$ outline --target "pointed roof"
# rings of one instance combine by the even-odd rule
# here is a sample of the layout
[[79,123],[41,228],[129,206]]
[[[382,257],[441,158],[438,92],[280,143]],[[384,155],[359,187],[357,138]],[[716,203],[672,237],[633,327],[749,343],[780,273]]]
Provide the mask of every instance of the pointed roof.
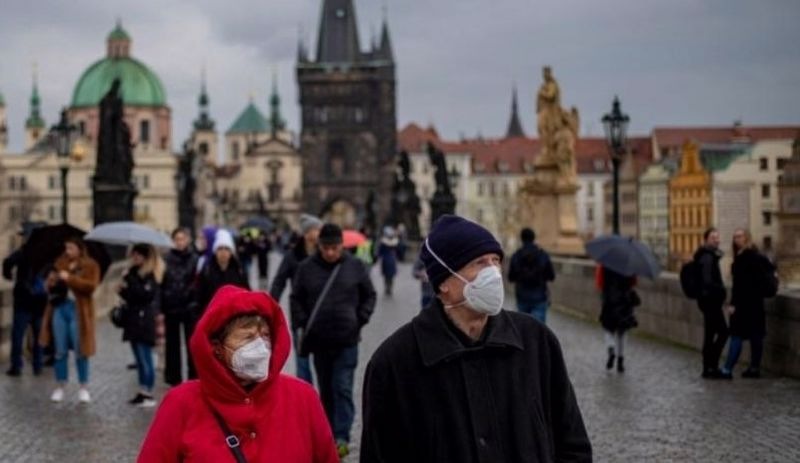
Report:
[[37,74],[35,69],[34,71],[33,78],[33,84],[32,93],[30,99],[30,112],[25,125],[26,128],[45,128],[45,122],[40,113],[40,106],[41,102],[38,90]]
[[511,114],[506,135],[507,138],[516,137],[524,137],[525,135],[520,121],[518,111],[517,90],[516,85],[513,88],[511,110]]
[[130,35],[126,32],[121,23],[121,19],[118,19],[115,28],[108,34],[107,41],[117,40],[126,41],[130,41],[131,39]]
[[280,97],[277,88],[277,71],[273,71],[272,93],[269,100],[270,108],[270,118],[269,122],[272,134],[275,135],[278,131],[285,130],[286,122],[282,117],[280,111]]
[[208,108],[210,100],[207,93],[206,86],[205,72],[204,70],[202,76],[201,91],[198,98],[199,112],[198,118],[194,121],[193,125],[196,130],[201,130],[210,131],[214,130],[215,122],[210,117]]
[[337,62],[356,62],[361,55],[355,11],[352,0],[323,0],[318,39],[316,61],[320,63]]
[[392,61],[394,57],[393,58],[393,53],[390,36],[388,22],[387,18],[384,16],[382,28],[380,41],[380,45],[378,51],[378,58],[384,59]]
[[268,120],[262,114],[251,100],[228,130],[227,134],[255,133],[268,132],[270,128]]

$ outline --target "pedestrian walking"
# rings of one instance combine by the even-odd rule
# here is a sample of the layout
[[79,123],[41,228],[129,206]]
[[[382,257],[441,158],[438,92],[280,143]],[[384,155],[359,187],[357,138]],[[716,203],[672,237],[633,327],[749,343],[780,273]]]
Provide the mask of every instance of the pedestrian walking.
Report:
[[420,282],[420,297],[421,309],[427,308],[430,304],[435,296],[435,292],[429,280],[426,272],[425,265],[421,258],[417,258],[412,268],[412,276]]
[[61,402],[64,397],[64,389],[68,380],[68,355],[71,348],[75,354],[79,385],[78,399],[82,403],[91,403],[91,396],[88,390],[89,374],[89,358],[96,353],[95,324],[95,308],[93,300],[93,293],[99,284],[101,272],[97,262],[88,255],[85,244],[80,238],[70,238],[65,241],[64,252],[56,261],[51,272],[49,272],[47,285],[49,294],[49,300],[45,310],[39,340],[40,346],[45,346],[53,342],[55,347],[55,374],[58,385],[49,398],[54,402]]
[[397,274],[398,252],[399,239],[394,228],[388,226],[383,229],[382,235],[377,252],[377,258],[381,263],[381,271],[384,281],[384,296],[392,296],[394,278]]
[[708,379],[718,379],[722,377],[722,373],[719,368],[720,357],[729,336],[729,330],[723,312],[723,307],[726,297],[726,290],[722,279],[719,262],[724,253],[719,249],[720,241],[719,232],[714,228],[709,228],[703,233],[704,243],[696,252],[694,256],[699,272],[698,278],[701,282],[697,299],[698,305],[704,319],[704,334],[702,351],[703,359],[703,366],[702,377]]
[[130,265],[126,272],[120,285],[119,294],[125,304],[122,317],[123,325],[123,341],[130,342],[137,366],[139,391],[134,398],[128,401],[129,404],[145,408],[155,407],[156,402],[152,393],[155,383],[155,372],[152,350],[156,343],[156,334],[157,318],[161,316],[161,292],[160,288],[165,272],[164,262],[153,246],[146,244],[135,244],[130,251]]
[[759,378],[764,338],[766,334],[766,320],[764,306],[764,298],[773,295],[768,288],[773,284],[769,281],[775,278],[775,268],[768,258],[759,252],[752,240],[752,237],[748,230],[738,229],[734,232],[732,249],[734,258],[731,268],[732,282],[730,306],[730,340],[727,359],[721,375],[726,379],[732,379],[733,371],[741,353],[744,340],[749,340],[751,350],[750,365],[742,374],[742,378]]
[[[22,375],[23,365],[23,346],[26,334],[30,328],[34,340],[32,348],[32,365],[33,373],[37,376],[41,374],[43,363],[43,350],[37,341],[41,329],[43,316],[47,300],[47,291],[45,285],[44,277],[31,268],[24,258],[21,246],[2,261],[2,267],[3,277],[7,280],[14,280],[13,294],[13,316],[11,336],[10,368],[5,372],[9,376],[16,377]],[[32,229],[25,227],[18,233],[21,238],[26,239]]]
[[[270,294],[276,301],[280,301],[287,282],[291,282],[294,287],[294,278],[299,264],[312,254],[316,252],[319,233],[323,223],[317,216],[302,214],[300,220],[300,227],[301,235],[292,249],[285,254],[270,287]],[[299,340],[298,332],[293,332],[294,337],[296,368],[296,376],[313,385],[313,376],[309,356],[300,354],[297,344]]]
[[546,323],[546,315],[550,304],[547,283],[555,280],[555,274],[550,257],[547,252],[535,244],[535,232],[530,228],[523,228],[520,233],[522,245],[512,256],[509,267],[508,278],[510,282],[515,284],[516,302],[518,311],[531,315],[542,323]]
[[634,314],[634,308],[639,305],[639,298],[633,289],[636,284],[636,277],[623,275],[606,267],[598,266],[596,274],[596,286],[601,292],[601,312],[599,320],[603,328],[608,355],[606,363],[606,369],[610,370],[614,368],[615,364],[618,372],[622,374],[625,370],[624,362],[627,331],[639,325]]
[[163,400],[143,442],[138,459],[142,463],[158,462],[165,463],[213,461],[304,463],[338,463],[335,445],[318,396],[311,385],[280,373],[290,352],[290,338],[281,307],[264,292],[253,292],[232,286],[225,286],[217,292],[197,325],[190,344],[200,380],[186,382],[170,390]]
[[349,253],[344,252],[342,230],[335,224],[326,224],[320,229],[318,252],[300,264],[292,284],[291,305],[293,329],[298,333],[300,355],[314,354],[314,362],[321,399],[336,440],[339,456],[343,457],[349,453],[350,434],[355,412],[353,397],[354,372],[358,362],[358,347],[361,329],[367,324],[374,309],[376,296],[368,271],[364,264]]
[[165,355],[164,378],[165,382],[173,387],[183,381],[182,369],[181,338],[183,332],[186,355],[187,376],[189,380],[196,378],[196,374],[190,353],[189,345],[197,315],[198,307],[196,289],[194,284],[198,257],[190,246],[191,234],[189,230],[184,228],[177,228],[172,232],[173,248],[164,255],[165,271],[161,289],[161,311],[164,315],[165,333]]
[[268,234],[261,230],[256,239],[256,251],[260,281],[263,280],[265,286],[269,276],[269,254],[272,248],[272,243]]
[[198,302],[198,316],[202,314],[218,289],[225,285],[229,284],[250,290],[248,279],[241,264],[234,253],[236,249],[232,235],[227,230],[221,229],[214,234],[212,249],[212,255],[203,265],[196,280],[196,287]]
[[557,339],[547,327],[527,315],[503,310],[504,288],[500,267],[504,252],[496,239],[482,226],[457,216],[445,215],[436,221],[423,245],[421,256],[437,296],[431,306],[393,334],[378,348],[367,366],[363,390],[363,426],[360,458],[362,462],[497,462],[592,461],[591,447]]

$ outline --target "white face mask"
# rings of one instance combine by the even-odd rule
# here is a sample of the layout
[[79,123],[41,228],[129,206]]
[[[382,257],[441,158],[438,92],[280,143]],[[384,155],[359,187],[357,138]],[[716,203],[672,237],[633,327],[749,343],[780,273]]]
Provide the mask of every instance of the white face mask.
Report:
[[472,282],[468,281],[462,276],[454,271],[435,254],[432,250],[426,238],[425,245],[432,256],[453,275],[465,283],[463,293],[465,300],[460,303],[445,306],[445,308],[450,308],[459,306],[465,304],[472,309],[477,312],[492,316],[496,315],[501,311],[504,300],[504,287],[502,274],[497,266],[493,265],[481,269],[476,277]]
[[261,382],[267,379],[269,374],[269,366],[271,355],[271,346],[263,338],[259,337],[251,341],[234,351],[231,361],[231,369],[240,379],[251,381]]

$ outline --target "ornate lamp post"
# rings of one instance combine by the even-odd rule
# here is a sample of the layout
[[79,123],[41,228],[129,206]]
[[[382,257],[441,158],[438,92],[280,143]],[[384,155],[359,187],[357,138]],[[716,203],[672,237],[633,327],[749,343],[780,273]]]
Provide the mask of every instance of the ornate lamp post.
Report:
[[54,143],[57,155],[58,164],[61,175],[62,201],[62,223],[68,223],[68,199],[67,180],[70,163],[72,143],[72,135],[77,129],[75,125],[69,123],[66,108],[62,108],[59,123],[51,127],[51,136]]
[[619,168],[626,150],[627,136],[627,129],[629,121],[629,116],[621,111],[619,98],[615,96],[612,105],[612,109],[610,113],[605,114],[602,118],[602,122],[604,126],[608,146],[612,162],[613,170],[613,234],[620,234],[619,199]]

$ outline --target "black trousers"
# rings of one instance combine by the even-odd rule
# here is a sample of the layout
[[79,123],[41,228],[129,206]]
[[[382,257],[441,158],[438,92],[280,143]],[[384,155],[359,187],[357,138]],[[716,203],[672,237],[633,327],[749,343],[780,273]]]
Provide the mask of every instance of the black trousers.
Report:
[[729,329],[723,314],[722,308],[723,302],[715,300],[698,300],[698,304],[704,316],[704,336],[702,352],[703,354],[703,365],[704,369],[718,369],[720,357],[729,336]]
[[185,311],[177,313],[169,313],[165,314],[165,356],[164,377],[166,383],[174,386],[179,384],[183,381],[182,376],[181,333],[182,326],[185,339],[185,343],[188,371],[188,379],[196,379],[196,374],[189,347],[189,342],[195,327],[196,317],[192,311]]

